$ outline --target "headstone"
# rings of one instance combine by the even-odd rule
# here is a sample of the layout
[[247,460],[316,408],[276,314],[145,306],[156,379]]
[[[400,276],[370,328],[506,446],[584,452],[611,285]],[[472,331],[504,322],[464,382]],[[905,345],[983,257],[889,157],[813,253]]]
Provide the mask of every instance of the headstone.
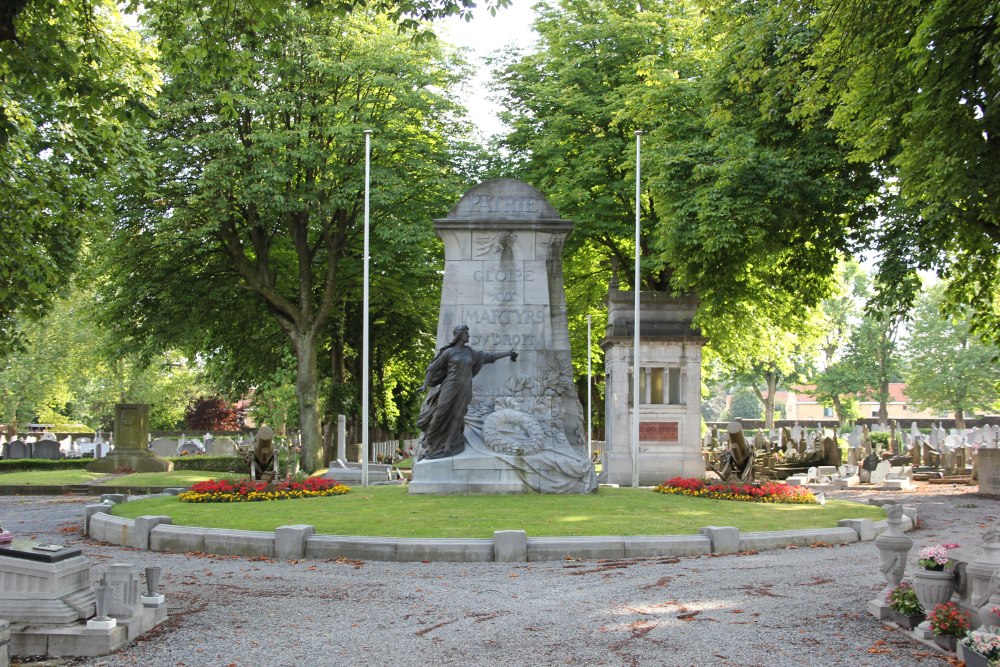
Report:
[[159,437],[153,440],[149,448],[157,456],[163,458],[169,458],[177,456],[178,441],[172,438]]
[[[435,232],[444,243],[445,265],[437,335],[438,354],[457,359],[449,343],[493,356],[490,364],[474,352],[466,364],[469,399],[458,398],[447,383],[448,390],[430,388],[422,415],[434,415],[435,429],[444,417],[460,421],[459,446],[445,450],[460,453],[415,462],[409,493],[514,493],[526,491],[593,492],[597,481],[587,451],[583,428],[583,412],[573,382],[561,261],[563,245],[572,228],[532,186],[509,178],[480,183],[465,194],[445,219],[435,221]],[[465,345],[459,341],[459,326],[467,326]],[[516,363],[502,356],[514,351],[519,355]],[[609,466],[616,462],[613,443]],[[434,361],[427,380],[434,381]],[[700,446],[693,455],[701,463]],[[436,403],[444,395],[446,403]]]
[[42,439],[33,444],[32,449],[32,458],[40,459],[59,460],[62,456],[58,441],[51,439]]
[[209,456],[237,456],[237,447],[235,442],[229,437],[223,436],[222,437],[214,438],[206,446],[206,451]]
[[875,469],[871,473],[870,482],[874,485],[881,485],[885,479],[887,474],[890,472],[891,466],[890,461],[884,460],[879,462]]
[[141,609],[140,592],[139,569],[133,565],[120,563],[108,565],[103,579],[104,583],[112,588],[107,615],[114,618],[129,618],[136,615]]
[[31,453],[29,444],[22,440],[14,440],[6,445],[4,459],[25,459],[30,458]]
[[338,415],[337,426],[337,454],[336,458],[339,460],[346,460],[347,456],[346,429],[346,415]]
[[196,439],[186,439],[177,446],[177,456],[192,456],[204,454],[205,452],[201,442]]
[[173,462],[159,458],[148,448],[149,437],[148,420],[149,404],[116,404],[115,409],[115,417],[114,448],[105,457],[96,459],[87,465],[87,470],[93,472],[113,472],[121,467],[139,472],[163,472],[173,470]]

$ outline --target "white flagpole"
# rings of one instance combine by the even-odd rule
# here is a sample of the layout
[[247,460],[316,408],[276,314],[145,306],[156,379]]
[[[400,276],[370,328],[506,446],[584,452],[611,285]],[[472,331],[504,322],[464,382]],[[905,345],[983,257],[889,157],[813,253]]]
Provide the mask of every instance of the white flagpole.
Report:
[[364,236],[363,259],[363,324],[362,378],[361,399],[362,425],[362,486],[366,488],[369,484],[369,368],[370,345],[369,334],[369,229],[370,207],[370,154],[372,130],[365,130],[365,180],[364,203]]
[[642,371],[640,364],[640,262],[641,257],[640,230],[640,153],[642,131],[638,130],[635,132],[636,142],[635,199],[635,255],[633,289],[634,293],[633,390],[633,406],[631,442],[632,488],[639,488],[639,470],[638,461],[639,447],[640,375]]
[[588,459],[593,460],[592,430],[592,372],[591,349],[592,342],[591,323],[591,316],[588,312],[587,319],[587,398],[587,443]]

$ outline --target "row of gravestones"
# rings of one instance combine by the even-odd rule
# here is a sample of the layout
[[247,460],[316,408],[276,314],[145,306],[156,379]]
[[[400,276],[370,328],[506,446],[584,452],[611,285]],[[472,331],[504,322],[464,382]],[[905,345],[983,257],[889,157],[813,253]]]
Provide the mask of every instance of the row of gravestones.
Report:
[[150,443],[150,449],[157,457],[166,458],[189,455],[228,456],[235,456],[239,455],[237,443],[229,437],[224,436],[211,439],[204,445],[200,439],[172,438],[157,438]]
[[56,460],[62,458],[62,454],[59,442],[52,440],[41,440],[33,442],[27,442],[20,440],[14,440],[8,443],[4,443],[2,447],[2,455],[0,458],[7,459],[49,459]]

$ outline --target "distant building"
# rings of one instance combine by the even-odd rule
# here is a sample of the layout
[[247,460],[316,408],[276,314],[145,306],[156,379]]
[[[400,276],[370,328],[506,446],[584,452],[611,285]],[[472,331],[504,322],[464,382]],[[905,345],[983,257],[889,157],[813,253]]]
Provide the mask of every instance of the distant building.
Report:
[[[802,421],[829,419],[837,419],[834,407],[820,404],[814,394],[816,385],[800,385],[790,388],[785,399],[786,419]],[[889,400],[886,405],[889,420],[903,421],[915,419],[930,419],[946,416],[939,412],[930,410],[921,410],[912,405],[905,393],[906,383],[889,383]],[[877,418],[879,414],[879,401],[865,398],[859,401],[859,415],[863,418]],[[777,403],[785,392],[776,392],[776,405]]]

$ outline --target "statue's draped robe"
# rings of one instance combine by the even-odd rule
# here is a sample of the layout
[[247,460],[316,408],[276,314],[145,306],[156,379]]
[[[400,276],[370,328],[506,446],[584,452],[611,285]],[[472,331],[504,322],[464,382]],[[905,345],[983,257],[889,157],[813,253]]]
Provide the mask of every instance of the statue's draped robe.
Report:
[[505,355],[478,351],[465,346],[448,347],[440,353],[428,367],[425,384],[431,388],[416,425],[424,432],[422,459],[437,459],[453,456],[462,452],[466,444],[464,432],[465,417],[473,395],[473,377],[478,374],[484,364],[491,363]]

